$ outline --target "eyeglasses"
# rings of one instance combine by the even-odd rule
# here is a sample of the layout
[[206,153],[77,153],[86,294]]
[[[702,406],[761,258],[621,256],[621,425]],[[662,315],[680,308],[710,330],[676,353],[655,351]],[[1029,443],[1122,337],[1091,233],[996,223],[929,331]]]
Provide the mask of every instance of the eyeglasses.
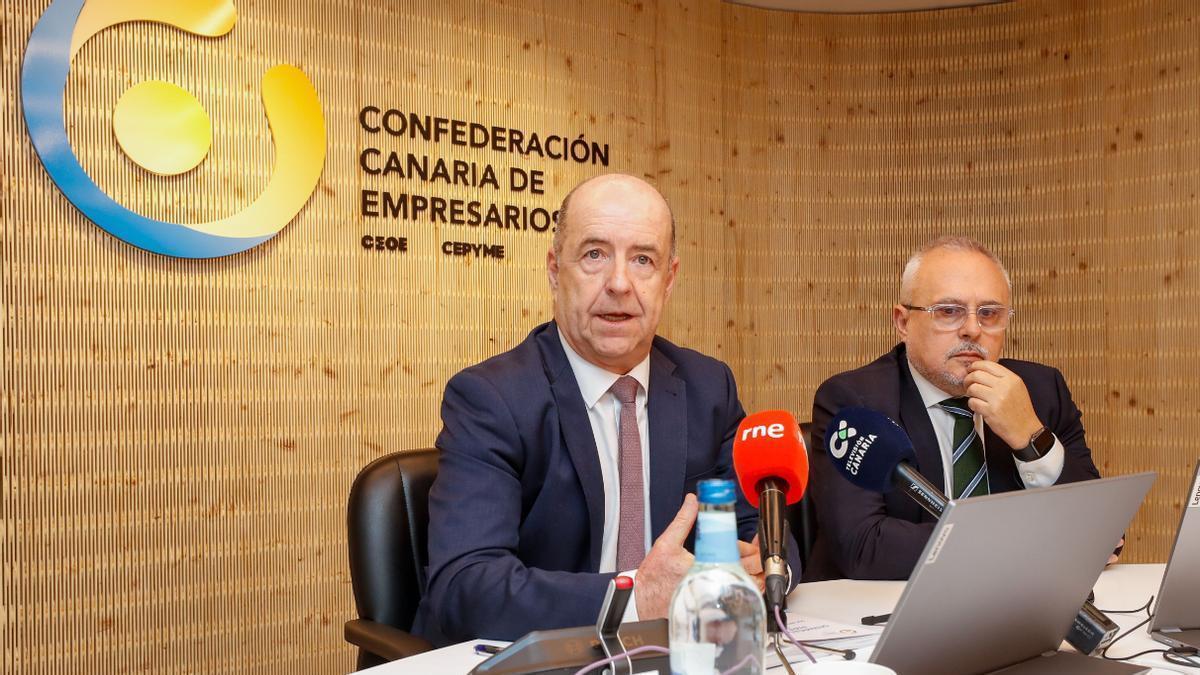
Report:
[[1004,330],[1015,313],[1014,309],[1001,305],[984,305],[972,310],[961,304],[946,303],[927,306],[901,305],[907,309],[925,311],[930,315],[936,327],[943,330],[956,330],[964,325],[968,315],[974,314],[980,326],[983,331],[992,333]]

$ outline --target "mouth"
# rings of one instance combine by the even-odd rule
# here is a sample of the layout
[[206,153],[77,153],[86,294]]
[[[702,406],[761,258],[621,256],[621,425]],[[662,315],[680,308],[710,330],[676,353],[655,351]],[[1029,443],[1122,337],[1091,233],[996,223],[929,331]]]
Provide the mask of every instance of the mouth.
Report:
[[950,359],[965,359],[978,361],[983,359],[983,356],[977,353],[973,352],[960,352],[955,354],[951,355]]
[[605,313],[595,315],[605,322],[618,324],[632,320],[635,316],[625,313]]

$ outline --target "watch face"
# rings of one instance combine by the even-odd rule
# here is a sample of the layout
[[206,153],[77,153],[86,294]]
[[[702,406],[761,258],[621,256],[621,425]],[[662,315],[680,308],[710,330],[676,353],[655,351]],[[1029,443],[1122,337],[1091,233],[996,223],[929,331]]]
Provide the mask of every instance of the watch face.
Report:
[[1045,429],[1032,440],[1031,444],[1040,456],[1048,453],[1053,446],[1055,437],[1048,429]]

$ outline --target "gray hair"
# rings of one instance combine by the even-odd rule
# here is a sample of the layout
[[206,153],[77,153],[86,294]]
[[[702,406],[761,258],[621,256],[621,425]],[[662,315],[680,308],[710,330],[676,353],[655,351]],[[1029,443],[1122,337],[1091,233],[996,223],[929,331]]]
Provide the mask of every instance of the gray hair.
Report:
[[929,241],[923,244],[911,254],[906,263],[901,277],[900,294],[900,299],[902,303],[912,302],[912,288],[920,265],[924,256],[933,250],[944,249],[979,253],[995,263],[1002,273],[1011,295],[1012,285],[1010,275],[999,258],[988,248],[976,239],[967,236],[955,235],[945,235]]
[[[570,202],[575,193],[586,184],[590,182],[597,176],[580,182],[566,194],[557,212],[556,226],[553,235],[552,245],[556,256],[561,255],[564,240]],[[676,226],[674,214],[669,202],[659,193],[668,209],[671,224],[670,237],[671,244],[670,257],[675,258],[677,254],[676,235]],[[630,176],[649,185],[649,183],[637,177]],[[628,174],[615,174],[619,176]]]

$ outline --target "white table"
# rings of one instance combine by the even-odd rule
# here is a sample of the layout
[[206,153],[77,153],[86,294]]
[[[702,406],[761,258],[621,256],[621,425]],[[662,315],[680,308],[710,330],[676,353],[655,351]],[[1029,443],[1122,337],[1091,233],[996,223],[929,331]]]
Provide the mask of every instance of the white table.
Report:
[[[857,625],[863,616],[891,613],[906,584],[900,581],[864,581],[838,580],[799,585],[789,596],[789,612]],[[1095,587],[1095,605],[1104,610],[1119,610],[1140,608],[1158,589],[1165,567],[1161,564],[1115,565],[1103,571]],[[362,671],[371,675],[423,675],[429,673],[466,673],[486,657],[474,654],[474,645],[482,643],[500,645],[508,643],[486,640],[475,640],[454,645]],[[1143,626],[1116,644],[1109,654],[1116,656],[1164,647],[1151,639]],[[1152,674],[1188,673],[1195,675],[1196,671],[1174,666],[1155,654],[1138,658],[1131,662],[1152,667]],[[1134,614],[1108,614],[1120,627],[1122,632],[1146,618],[1146,612]],[[858,649],[859,659],[867,659],[870,653],[869,649]]]
[[508,642],[489,640],[472,640],[366,669],[357,672],[362,674],[379,675],[427,675],[434,673],[452,675],[456,673],[465,674],[489,657],[475,653],[474,646],[478,644],[488,644],[507,647]]
[[[1114,565],[1103,572],[1094,587],[1096,607],[1102,610],[1127,610],[1142,607],[1151,596],[1157,596],[1166,564],[1142,564],[1138,565]],[[1118,657],[1150,649],[1166,649],[1165,645],[1150,638],[1147,625],[1139,628],[1115,644],[1109,652],[1109,656]],[[1197,673],[1196,669],[1173,665],[1163,659],[1157,653],[1134,659],[1129,662],[1153,667],[1152,673],[1156,675],[1170,673]],[[1119,635],[1148,617],[1147,611],[1131,614],[1107,614],[1121,628]]]
[[[889,614],[900,598],[905,585],[903,581],[868,581],[839,580],[799,585],[789,597],[789,611],[856,625],[864,616]],[[1103,610],[1123,610],[1140,608],[1152,595],[1156,595],[1166,565],[1160,564],[1141,564],[1137,565],[1115,565],[1103,571],[1094,588],[1096,606]],[[1165,646],[1153,640],[1144,626],[1116,643],[1109,654],[1116,657]],[[1196,673],[1195,669],[1187,669],[1170,664],[1155,654],[1134,659],[1130,662],[1152,667],[1155,675],[1171,673]],[[1146,618],[1146,612],[1133,614],[1108,614],[1121,628],[1119,635]],[[859,659],[868,658],[870,649],[858,649]],[[1064,642],[1063,649],[1070,649]]]

